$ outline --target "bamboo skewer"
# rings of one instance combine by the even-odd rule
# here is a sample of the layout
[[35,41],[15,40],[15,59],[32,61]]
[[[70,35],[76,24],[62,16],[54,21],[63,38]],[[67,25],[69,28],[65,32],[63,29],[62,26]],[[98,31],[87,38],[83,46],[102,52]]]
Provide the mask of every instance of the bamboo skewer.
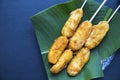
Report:
[[108,0],[104,0],[97,10],[94,14],[89,21],[92,22],[93,20],[96,16],[100,10],[107,1]]

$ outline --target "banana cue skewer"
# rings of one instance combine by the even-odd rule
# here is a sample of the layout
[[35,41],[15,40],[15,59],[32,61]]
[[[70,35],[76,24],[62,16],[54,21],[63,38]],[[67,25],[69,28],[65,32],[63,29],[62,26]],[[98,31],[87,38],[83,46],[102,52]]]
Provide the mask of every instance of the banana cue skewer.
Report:
[[100,43],[103,39],[107,33],[109,29],[109,23],[110,21],[118,10],[119,10],[120,6],[120,4],[115,11],[109,19],[108,21],[100,21],[97,25],[93,26],[93,29],[88,39],[87,40],[86,44],[85,42],[85,47],[88,47],[86,48],[82,48],[72,60],[68,66],[67,70],[69,75],[74,76],[78,74],[86,63],[86,61],[87,63],[90,57],[90,50],[88,49],[92,49],[99,45]]
[[61,31],[62,35],[68,37],[68,38],[73,36],[74,33],[78,25],[81,20],[81,19],[83,16],[83,8],[85,5],[87,1],[88,0],[85,0],[82,6],[81,7],[81,8],[76,9],[70,13],[70,16],[63,27]]
[[119,9],[120,7],[120,5],[119,5],[111,16],[108,20],[109,21],[101,21],[96,25],[93,26],[93,29],[90,35],[85,44],[85,48],[86,47],[90,49],[92,49],[99,45],[100,43],[103,39],[107,33],[109,29],[109,23]]
[[55,64],[58,60],[62,53],[66,47],[68,43],[68,39],[64,36],[61,36],[57,38],[52,45],[48,54],[48,61],[53,64]]
[[[48,56],[48,62],[54,64],[57,62],[63,52],[66,47],[68,43],[68,37],[70,37],[74,34],[74,32],[78,25],[83,15],[83,10],[82,10],[85,5],[87,1],[88,0],[85,0],[81,8],[79,9],[74,10],[70,15],[70,17],[67,21],[63,27],[61,34],[62,32],[62,36],[58,37],[54,42],[49,51]],[[72,35],[71,34],[72,32]]]
[[70,50],[70,49],[66,49],[68,50],[65,50],[60,58],[59,58],[58,62],[54,65],[52,67],[50,70],[52,73],[56,74],[60,72],[66,65],[67,64],[69,63],[73,56],[73,51]]
[[[68,54],[66,56],[68,56],[72,54],[66,53],[64,52],[61,57],[59,58],[58,62],[54,65],[53,66],[50,70],[52,73],[57,73],[61,71],[65,66],[65,65],[69,63],[72,58],[73,57],[67,57],[67,59],[63,58],[66,57],[64,56],[63,55]],[[92,26],[91,22],[87,21],[83,22],[81,25],[83,26],[80,26],[80,30],[79,27],[76,32],[74,33],[77,34],[80,36],[81,36],[83,37],[82,38],[87,39],[92,29]],[[86,49],[87,48],[83,49],[83,53],[85,51],[85,53],[87,52],[85,50],[87,50],[88,54],[88,58],[90,53],[89,49]],[[101,8],[104,4],[102,4],[98,9],[94,15],[95,15],[99,12]],[[87,60],[87,56],[86,55],[84,56],[86,57],[82,56],[83,57],[86,59],[85,62],[89,61]],[[85,35],[83,36],[82,36],[83,34],[87,34],[87,38]],[[79,35],[79,33],[80,32],[82,32],[81,35]],[[78,36],[76,39],[79,40]],[[61,59],[64,59],[62,62]],[[78,33],[77,31],[79,30],[79,32]],[[74,66],[74,65],[75,64],[71,65]],[[105,1],[104,2],[105,4]],[[82,30],[81,28],[82,27]],[[89,32],[88,33],[88,31],[89,31]],[[74,35],[73,34],[73,36],[74,36]],[[86,38],[84,38],[84,37],[85,37]],[[71,49],[71,48],[70,47],[70,49]],[[68,62],[68,60],[69,60],[69,61]]]

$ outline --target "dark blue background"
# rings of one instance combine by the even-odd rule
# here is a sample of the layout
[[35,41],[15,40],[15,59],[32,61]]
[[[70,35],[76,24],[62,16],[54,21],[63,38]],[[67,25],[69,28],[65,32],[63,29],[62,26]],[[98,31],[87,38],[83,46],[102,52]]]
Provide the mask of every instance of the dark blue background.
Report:
[[[42,59],[35,35],[32,24],[30,20],[30,17],[35,14],[42,10],[47,8],[55,4],[67,1],[69,0],[0,0],[0,80],[47,80],[46,72],[45,71],[43,64]],[[104,71],[105,75],[105,77],[97,80],[120,80],[120,67],[120,50],[118,50],[116,54],[116,56],[109,67]],[[119,0],[107,0],[110,2],[106,3],[110,5],[109,6],[115,9],[117,5]],[[103,1],[101,0],[100,0],[98,1]]]

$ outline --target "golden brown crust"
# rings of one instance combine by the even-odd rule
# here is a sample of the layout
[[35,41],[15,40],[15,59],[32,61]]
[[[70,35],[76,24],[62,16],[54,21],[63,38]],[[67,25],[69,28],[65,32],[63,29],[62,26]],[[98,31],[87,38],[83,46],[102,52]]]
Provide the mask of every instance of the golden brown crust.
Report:
[[100,21],[98,25],[94,25],[93,28],[93,29],[90,35],[85,44],[85,45],[87,48],[92,49],[99,45],[100,43],[103,39],[107,33],[109,29],[109,25],[107,21],[101,21],[101,23]]
[[79,51],[76,56],[72,59],[68,66],[67,71],[70,76],[75,76],[80,72],[83,67],[88,61],[90,57],[90,50],[87,48],[83,48],[80,50]]
[[73,11],[72,11],[69,18],[63,27],[62,32],[61,30],[62,35],[63,35],[67,37],[71,37],[74,33],[80,21],[83,16],[83,10],[81,9],[77,9]]
[[49,53],[48,54],[48,61],[53,64],[55,64],[57,62],[63,51],[66,47],[68,43],[68,41],[67,37],[63,36],[61,36],[57,38],[54,42],[50,49]]
[[69,63],[73,56],[73,52],[70,50],[65,50],[62,55],[59,59],[57,63],[55,65],[54,64],[50,70],[52,73],[57,74],[58,73]]
[[82,49],[82,47],[88,38],[92,30],[92,26],[91,22],[87,21],[84,21],[78,28],[75,33],[72,37],[71,39],[70,37],[70,41],[68,47],[69,48],[74,51],[79,50],[81,47]]

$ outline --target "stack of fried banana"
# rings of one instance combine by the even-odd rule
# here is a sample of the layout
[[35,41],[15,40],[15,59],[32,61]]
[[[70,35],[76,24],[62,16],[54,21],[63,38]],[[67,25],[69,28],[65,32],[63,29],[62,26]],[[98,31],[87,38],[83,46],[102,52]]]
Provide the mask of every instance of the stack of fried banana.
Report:
[[[70,15],[70,16],[65,24],[62,29],[61,33],[62,35],[57,38],[52,45],[49,51],[48,56],[48,62],[54,64],[50,70],[50,71],[55,74],[59,73],[68,63],[67,70],[67,71],[70,76],[74,76],[78,74],[86,63],[89,61],[90,55],[90,49],[92,49],[99,45],[100,43],[107,33],[109,29],[109,25],[107,21],[102,21],[98,23],[99,24],[93,26],[91,22],[87,20],[87,21],[82,22],[78,27],[79,22],[80,24],[81,19],[83,16],[83,10],[81,9],[77,9],[73,11],[72,11]],[[76,53],[75,55],[73,54]]]

